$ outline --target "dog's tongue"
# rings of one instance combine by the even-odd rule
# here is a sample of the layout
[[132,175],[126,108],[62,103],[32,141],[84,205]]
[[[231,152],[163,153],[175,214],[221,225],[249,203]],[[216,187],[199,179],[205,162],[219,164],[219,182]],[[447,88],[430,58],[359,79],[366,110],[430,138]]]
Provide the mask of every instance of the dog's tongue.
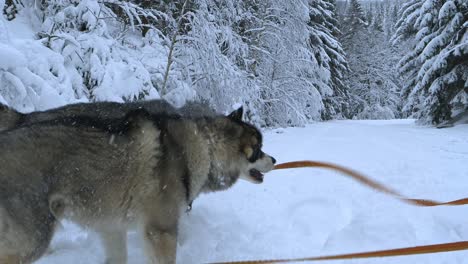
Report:
[[256,181],[261,182],[263,182],[263,177],[264,175],[259,171],[255,169],[251,169],[249,172],[251,177],[253,177]]

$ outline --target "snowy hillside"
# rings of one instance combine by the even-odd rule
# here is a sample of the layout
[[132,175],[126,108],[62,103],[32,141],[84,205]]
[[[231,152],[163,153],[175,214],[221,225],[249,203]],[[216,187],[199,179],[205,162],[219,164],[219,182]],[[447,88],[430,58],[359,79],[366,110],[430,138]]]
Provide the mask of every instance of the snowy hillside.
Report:
[[[342,253],[468,240],[468,229],[466,218],[466,207],[455,207],[419,208],[404,204],[387,196],[368,189],[350,179],[329,171],[313,169],[297,169],[273,172],[267,175],[264,183],[258,186],[242,181],[228,191],[203,196],[195,201],[193,209],[184,219],[181,226],[178,263],[197,263],[234,260],[297,257]],[[304,128],[279,129],[267,132],[265,136],[265,151],[276,157],[279,162],[307,159],[333,162],[353,168],[413,198],[430,198],[444,201],[468,196],[468,125],[462,125],[452,128],[441,130],[413,125],[415,120],[394,120],[390,121],[336,121],[312,124]],[[75,264],[102,263],[104,257],[102,249],[96,237],[65,223],[65,232],[59,232],[53,240],[51,253],[34,264]],[[454,264],[466,263],[468,252],[462,252],[394,258],[328,262],[346,264],[350,263],[435,264],[447,263]],[[135,233],[129,233],[129,263],[136,264],[145,263],[141,247]]]

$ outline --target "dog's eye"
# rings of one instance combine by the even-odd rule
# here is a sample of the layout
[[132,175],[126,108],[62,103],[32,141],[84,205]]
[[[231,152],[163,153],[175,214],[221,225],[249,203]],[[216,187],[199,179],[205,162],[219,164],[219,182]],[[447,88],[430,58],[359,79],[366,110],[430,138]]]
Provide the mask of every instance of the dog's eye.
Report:
[[251,159],[254,153],[254,149],[250,147],[246,147],[244,150],[244,152],[248,159]]
[[253,162],[257,161],[260,157],[262,152],[261,151],[259,147],[257,146],[252,148],[253,151],[251,156],[249,157],[249,161],[252,162]]

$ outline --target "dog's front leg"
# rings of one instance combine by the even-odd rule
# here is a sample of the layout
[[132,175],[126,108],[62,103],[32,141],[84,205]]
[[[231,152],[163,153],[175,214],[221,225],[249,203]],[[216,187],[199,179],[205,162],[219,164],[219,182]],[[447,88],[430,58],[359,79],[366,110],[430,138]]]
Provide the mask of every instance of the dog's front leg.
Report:
[[107,229],[102,229],[98,231],[100,234],[105,251],[106,255],[106,259],[105,264],[127,264],[127,248],[126,246],[127,234],[125,229],[109,229],[105,228]]
[[145,252],[148,258],[148,263],[155,264],[176,264],[177,237],[177,224],[170,228],[163,228],[159,225],[149,223],[144,228]]

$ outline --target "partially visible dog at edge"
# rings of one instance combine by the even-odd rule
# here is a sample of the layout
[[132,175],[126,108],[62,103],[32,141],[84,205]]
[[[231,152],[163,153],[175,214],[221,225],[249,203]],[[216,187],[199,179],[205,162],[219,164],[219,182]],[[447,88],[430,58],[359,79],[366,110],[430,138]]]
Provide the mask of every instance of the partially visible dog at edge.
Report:
[[[243,110],[240,108],[227,116],[219,115],[207,110],[206,114],[182,114],[186,110],[174,109],[162,101],[152,101],[158,108],[107,104],[104,113],[118,113],[113,115],[93,114],[63,114],[64,108],[37,113],[16,115],[14,110],[3,108],[3,113],[9,111],[10,119],[2,118],[3,123],[10,122],[0,134],[0,264],[31,263],[41,257],[48,248],[58,222],[62,219],[68,219],[99,234],[103,244],[106,256],[105,263],[127,263],[126,236],[127,229],[134,228],[141,232],[148,263],[175,264],[179,218],[186,208],[200,193],[224,190],[230,187],[240,178],[256,183],[263,182],[263,173],[273,170],[275,159],[262,151],[262,133],[251,124],[242,121]],[[84,106],[96,109],[101,107],[97,103]],[[168,110],[160,109],[160,105],[168,106]],[[33,120],[33,115],[44,117]]]

